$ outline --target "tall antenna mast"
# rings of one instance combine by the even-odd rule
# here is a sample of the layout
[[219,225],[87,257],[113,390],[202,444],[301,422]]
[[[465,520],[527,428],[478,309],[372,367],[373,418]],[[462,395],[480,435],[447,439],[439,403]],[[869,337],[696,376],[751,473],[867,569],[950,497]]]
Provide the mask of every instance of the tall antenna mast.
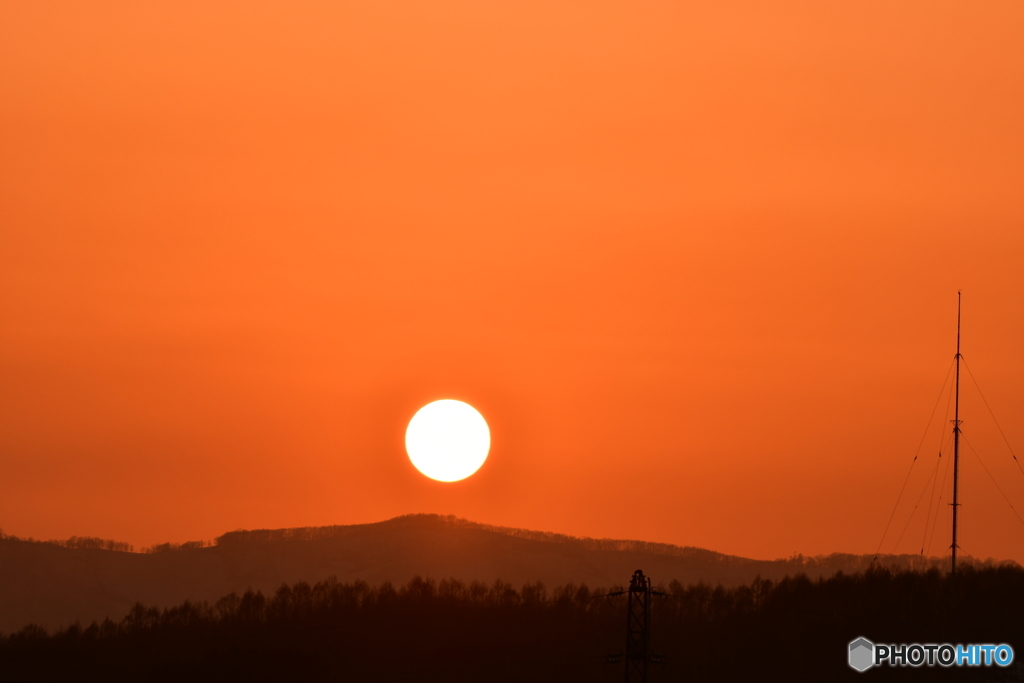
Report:
[[960,428],[959,411],[959,372],[961,355],[960,350],[960,306],[961,293],[958,289],[957,343],[957,349],[955,359],[956,370],[955,415],[953,422],[954,448],[954,459],[952,517],[952,556],[951,573],[955,575],[956,571],[958,516],[959,503],[958,499],[959,445]]

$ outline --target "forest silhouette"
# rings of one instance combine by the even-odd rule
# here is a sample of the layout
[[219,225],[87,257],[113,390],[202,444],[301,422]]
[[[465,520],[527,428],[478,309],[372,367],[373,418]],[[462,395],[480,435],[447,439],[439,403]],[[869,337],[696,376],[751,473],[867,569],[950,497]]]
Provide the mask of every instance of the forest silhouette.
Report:
[[[123,619],[73,625],[52,631],[30,625],[0,639],[0,681],[201,680],[310,681],[614,681],[622,678],[622,663],[613,661],[624,645],[625,598],[606,595],[619,587],[594,588],[572,583],[548,590],[541,583],[471,582],[414,578],[401,587],[329,580],[285,584],[269,595],[256,591],[228,594],[213,602],[186,602],[163,609],[136,604]],[[722,681],[777,680],[1020,680],[1024,668],[1018,659],[1009,667],[879,667],[860,675],[847,666],[847,643],[861,635],[877,643],[1007,643],[1024,656],[1024,571],[1019,566],[967,567],[954,576],[934,568],[924,572],[877,569],[813,580],[802,574],[777,581],[760,579],[732,588],[674,581],[655,586],[666,595],[652,598],[652,649],[666,660],[652,670],[651,680]]]

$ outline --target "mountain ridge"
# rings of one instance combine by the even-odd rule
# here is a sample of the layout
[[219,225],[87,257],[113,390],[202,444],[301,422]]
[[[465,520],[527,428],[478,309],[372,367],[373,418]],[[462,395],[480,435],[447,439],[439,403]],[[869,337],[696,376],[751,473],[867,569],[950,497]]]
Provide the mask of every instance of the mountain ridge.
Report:
[[[366,524],[228,531],[212,543],[163,544],[143,553],[124,551],[126,544],[86,547],[27,541],[11,537],[0,538],[0,632],[11,632],[31,623],[49,627],[109,618],[120,619],[137,602],[166,608],[186,600],[212,602],[229,593],[250,590],[273,592],[283,583],[316,582],[333,576],[342,581],[404,584],[415,576],[493,582],[500,579],[516,585],[539,581],[550,587],[572,583],[598,588],[625,584],[634,569],[641,568],[659,584],[671,582],[721,584],[727,587],[750,583],[755,577],[774,580],[801,572],[813,578],[863,571],[872,565],[873,556],[841,554],[771,560],[755,560],[688,546],[615,539],[597,539],[483,524],[448,515],[414,514]],[[943,558],[904,555],[881,557],[881,564],[895,568],[921,570],[946,566]],[[1003,563],[969,561],[983,566]]]

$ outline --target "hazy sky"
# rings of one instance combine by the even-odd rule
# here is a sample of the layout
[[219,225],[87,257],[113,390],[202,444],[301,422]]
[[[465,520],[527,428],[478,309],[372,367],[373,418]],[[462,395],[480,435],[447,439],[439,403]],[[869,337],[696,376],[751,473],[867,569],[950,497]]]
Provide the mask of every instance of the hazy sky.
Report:
[[[371,522],[410,512],[450,513],[483,522],[585,535],[664,541],[755,557],[875,551],[955,350],[956,290],[964,289],[964,354],[1019,457],[1024,458],[1024,7],[1018,2],[632,2],[507,0],[414,2],[175,2],[158,3],[0,2],[0,526],[8,533],[46,538],[93,535],[146,544],[213,537],[230,529]],[[404,427],[418,407],[440,397],[476,405],[492,426],[492,455],[475,477],[451,485],[423,478],[403,454]],[[962,459],[962,552],[1024,561],[1024,528],[969,450]],[[946,484],[943,500],[924,495],[898,550],[920,552],[928,501],[938,525],[929,553],[942,554],[949,542],[946,460],[938,461],[944,397],[883,550],[890,550],[930,476]],[[962,407],[965,434],[1023,517],[1024,480],[967,378]]]

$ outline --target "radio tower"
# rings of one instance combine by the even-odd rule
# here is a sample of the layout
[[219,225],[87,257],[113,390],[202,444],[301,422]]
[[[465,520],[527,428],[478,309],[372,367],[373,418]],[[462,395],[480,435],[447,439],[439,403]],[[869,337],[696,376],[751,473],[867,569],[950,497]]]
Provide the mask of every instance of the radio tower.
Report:
[[957,340],[957,351],[955,357],[955,363],[956,367],[955,414],[953,422],[954,448],[953,478],[952,523],[952,548],[951,573],[955,575],[957,554],[958,507],[960,506],[958,499],[959,443],[960,432],[959,407],[959,372],[961,355],[960,350],[960,307],[961,292],[958,290]]
[[627,629],[627,641],[625,653],[625,683],[646,683],[650,659],[649,646],[651,580],[638,569],[633,573],[628,592]]

